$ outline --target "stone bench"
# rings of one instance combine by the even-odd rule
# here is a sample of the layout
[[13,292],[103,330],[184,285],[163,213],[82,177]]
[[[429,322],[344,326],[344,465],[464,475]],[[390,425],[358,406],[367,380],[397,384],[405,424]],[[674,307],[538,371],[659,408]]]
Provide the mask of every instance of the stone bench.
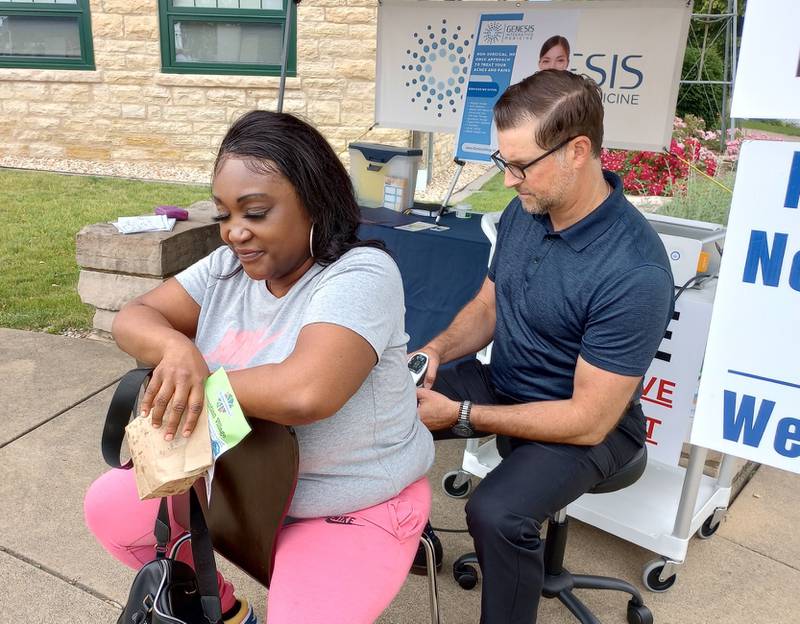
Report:
[[212,201],[199,201],[188,207],[189,217],[188,221],[178,221],[171,232],[153,232],[121,235],[111,223],[99,223],[84,227],[76,236],[76,257],[80,269],[78,292],[82,301],[96,308],[92,327],[102,335],[110,334],[113,318],[125,303],[151,289],[203,257],[223,244],[219,234],[219,226],[211,219],[216,212]]

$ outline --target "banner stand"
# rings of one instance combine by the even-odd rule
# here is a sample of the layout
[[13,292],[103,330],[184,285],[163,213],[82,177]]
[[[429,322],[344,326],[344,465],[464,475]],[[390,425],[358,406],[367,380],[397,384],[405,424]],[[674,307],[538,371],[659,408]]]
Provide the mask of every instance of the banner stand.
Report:
[[448,203],[453,193],[455,186],[466,163],[457,157],[453,159],[457,166],[457,168],[455,172],[450,186],[445,196],[435,219],[435,223],[438,224],[443,214],[447,212]]

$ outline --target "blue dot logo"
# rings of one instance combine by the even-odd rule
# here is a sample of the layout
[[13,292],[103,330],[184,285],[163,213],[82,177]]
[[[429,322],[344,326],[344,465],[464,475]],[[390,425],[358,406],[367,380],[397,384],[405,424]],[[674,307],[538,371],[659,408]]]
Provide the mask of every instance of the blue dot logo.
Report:
[[465,48],[468,44],[470,25],[448,23],[447,19],[442,19],[434,23],[426,24],[423,30],[411,33],[409,37],[413,44],[406,49],[406,62],[401,66],[403,70],[407,69],[416,76],[408,83],[404,80],[410,102],[419,104],[425,111],[430,108],[425,104],[433,104],[433,97],[438,103],[434,113],[438,108],[437,116],[441,117],[443,112],[450,115],[457,114],[464,97],[461,88],[454,87],[457,78],[459,83],[463,84],[465,75],[469,73],[470,54]]

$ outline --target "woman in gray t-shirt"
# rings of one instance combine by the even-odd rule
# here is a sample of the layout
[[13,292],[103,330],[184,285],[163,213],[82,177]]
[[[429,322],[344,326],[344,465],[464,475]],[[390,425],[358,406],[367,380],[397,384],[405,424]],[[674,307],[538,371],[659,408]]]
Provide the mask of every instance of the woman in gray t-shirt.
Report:
[[[434,459],[431,435],[417,418],[415,389],[407,370],[402,281],[395,263],[378,244],[358,241],[356,234],[360,215],[346,171],[325,139],[311,126],[288,114],[253,111],[233,124],[223,141],[214,167],[213,192],[224,246],[124,308],[114,321],[113,334],[121,349],[156,367],[142,403],[168,438],[191,433],[203,404],[203,382],[212,370],[224,367],[245,414],[294,427],[300,451],[298,483],[286,523],[279,536],[269,596],[268,624],[373,622],[397,593],[410,567],[430,506],[430,488],[424,475]],[[158,501],[139,501],[130,471],[111,471],[94,482],[86,498],[87,523],[104,547],[124,563],[138,568],[151,558],[154,543],[147,543]],[[225,623],[252,624],[257,621],[252,608],[221,578],[220,589]]]

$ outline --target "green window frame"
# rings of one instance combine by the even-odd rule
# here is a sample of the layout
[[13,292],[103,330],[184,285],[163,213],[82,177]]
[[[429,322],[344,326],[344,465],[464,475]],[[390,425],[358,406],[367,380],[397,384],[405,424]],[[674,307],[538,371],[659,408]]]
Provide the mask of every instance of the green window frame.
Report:
[[17,55],[6,55],[0,54],[0,67],[9,68],[61,69],[72,70],[95,70],[89,0],[77,0],[73,3],[57,2],[48,2],[44,0],[35,0],[31,2],[13,2],[0,0],[0,18],[18,16],[22,16],[35,18],[58,17],[77,18],[78,32],[80,47],[80,57]]
[[[215,22],[231,24],[280,26],[282,34],[287,15],[287,4],[294,0],[283,0],[281,10],[229,8],[175,6],[174,0],[159,0],[159,13],[162,72],[167,73],[245,75],[280,76],[280,64],[259,65],[252,63],[208,62],[197,61],[189,62],[176,59],[175,30],[175,22]],[[290,26],[287,60],[287,76],[296,76],[296,19],[297,11],[293,10]],[[209,4],[201,0],[197,0],[194,4]]]

